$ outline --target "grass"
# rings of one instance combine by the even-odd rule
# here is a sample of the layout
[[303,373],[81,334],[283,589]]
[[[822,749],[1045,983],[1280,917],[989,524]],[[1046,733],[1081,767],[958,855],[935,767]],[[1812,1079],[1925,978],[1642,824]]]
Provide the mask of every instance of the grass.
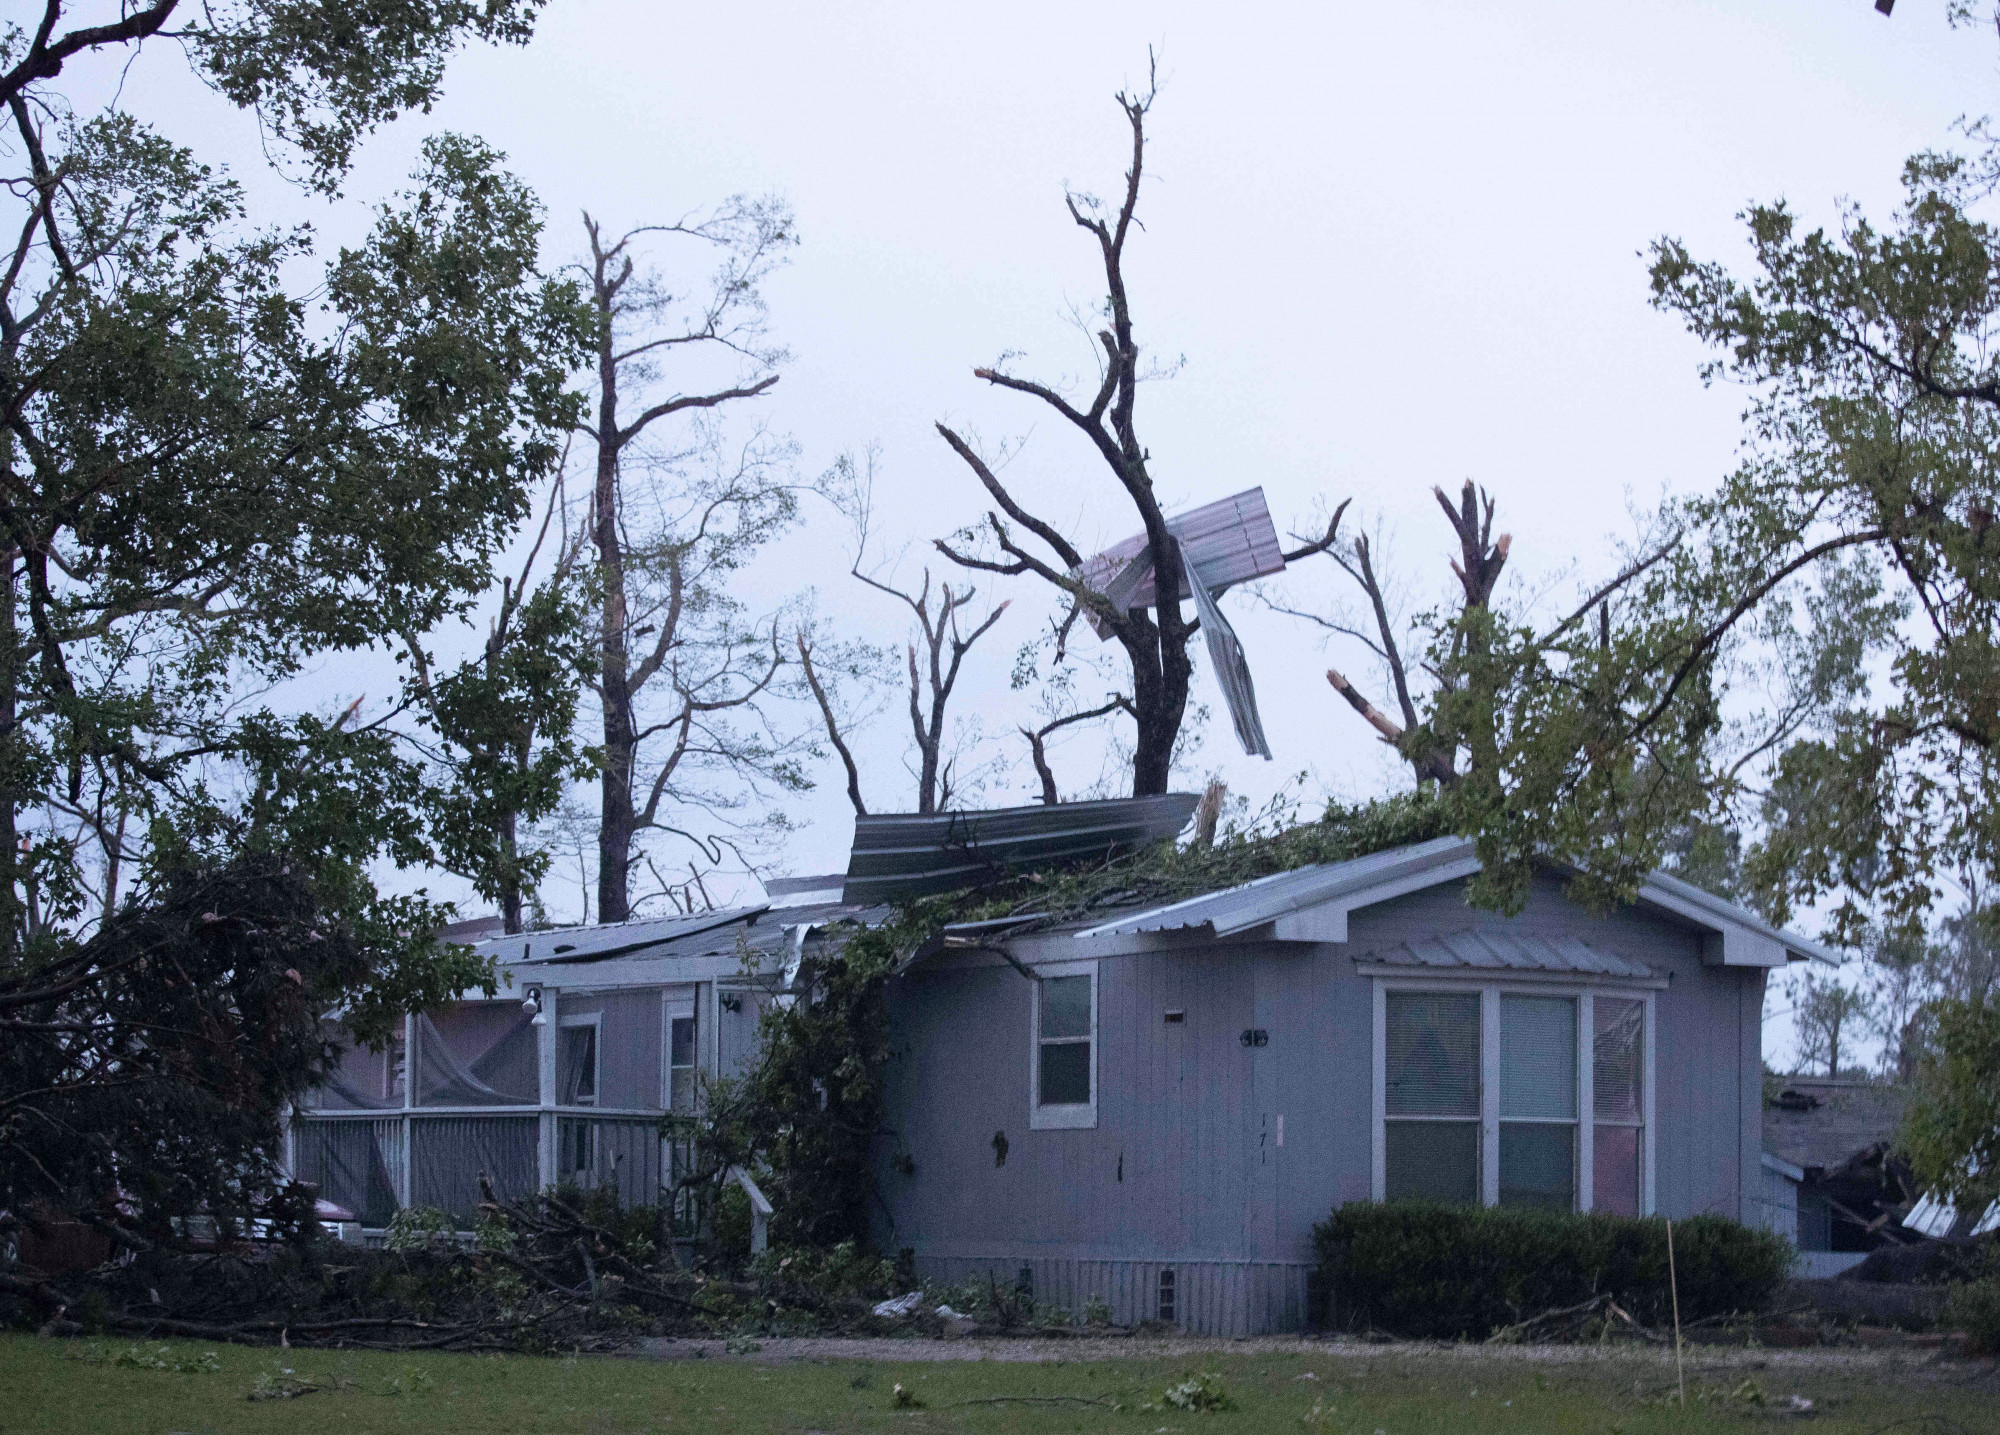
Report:
[[[1254,1431],[1325,1432],[1329,1435],[1639,1434],[1696,1430],[1762,1431],[1798,1421],[1775,1402],[1796,1392],[1815,1400],[1810,1425],[1816,1435],[1940,1435],[2000,1431],[2000,1380],[1989,1367],[1958,1367],[1948,1376],[1893,1371],[1879,1360],[1847,1371],[1831,1366],[1689,1371],[1690,1409],[1663,1403],[1673,1376],[1659,1360],[1572,1363],[1541,1369],[1524,1359],[1450,1353],[1425,1355],[1222,1353],[1188,1359],[1051,1363],[743,1362],[386,1354],[0,1336],[0,1432],[130,1432],[139,1435],[269,1432],[273,1435],[368,1435],[373,1432],[474,1435],[706,1431],[990,1431],[1245,1435]],[[1197,1371],[1216,1375],[1229,1408],[1206,1412],[1160,1403],[1164,1391]]]

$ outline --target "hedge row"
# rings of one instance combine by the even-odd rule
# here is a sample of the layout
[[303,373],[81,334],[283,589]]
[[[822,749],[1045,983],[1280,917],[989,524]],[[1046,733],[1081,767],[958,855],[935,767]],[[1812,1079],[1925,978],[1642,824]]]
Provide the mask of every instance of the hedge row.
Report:
[[[1672,1322],[1665,1220],[1396,1202],[1348,1204],[1314,1229],[1321,1318],[1334,1329],[1374,1329],[1411,1338],[1484,1338],[1497,1328],[1608,1293],[1639,1322],[1662,1327]],[[1681,1321],[1762,1309],[1769,1305],[1792,1265],[1792,1249],[1776,1235],[1716,1216],[1674,1222],[1673,1239]]]

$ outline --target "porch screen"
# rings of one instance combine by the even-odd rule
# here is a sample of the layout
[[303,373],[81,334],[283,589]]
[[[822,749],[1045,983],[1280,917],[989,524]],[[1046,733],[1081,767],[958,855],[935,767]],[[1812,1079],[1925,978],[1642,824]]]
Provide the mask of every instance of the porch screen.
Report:
[[294,1123],[294,1166],[297,1179],[316,1186],[320,1197],[353,1213],[364,1225],[385,1226],[397,1207],[391,1164],[400,1162],[401,1119],[314,1120],[307,1118]]
[[536,1105],[539,1101],[539,1042],[531,1016],[514,1003],[465,1005],[433,1016],[419,1015],[414,1022],[416,1040],[417,1106],[452,1106]]
[[538,1117],[505,1115],[426,1118],[411,1122],[411,1178],[413,1206],[436,1206],[469,1221],[481,1199],[479,1176],[484,1173],[502,1202],[533,1194],[539,1184]]
[[1418,1198],[1474,1204],[1479,1200],[1480,1103],[1480,999],[1478,994],[1386,993],[1385,1068],[1385,1194],[1388,1199]]
[[387,1050],[377,1051],[358,1044],[342,1024],[331,1020],[322,1022],[322,1036],[340,1050],[339,1059],[320,1084],[308,1091],[299,1105],[308,1110],[378,1110],[401,1109],[403,1101],[400,1085],[395,1080],[395,1054]]
[[1641,1213],[1641,1166],[1643,1149],[1644,1001],[1598,996],[1593,1003],[1593,1064],[1594,1098],[1593,1209],[1635,1216]]
[[1499,1203],[1570,1212],[1575,1207],[1578,1079],[1577,1003],[1572,997],[1502,996],[1500,1003],[1500,1076]]

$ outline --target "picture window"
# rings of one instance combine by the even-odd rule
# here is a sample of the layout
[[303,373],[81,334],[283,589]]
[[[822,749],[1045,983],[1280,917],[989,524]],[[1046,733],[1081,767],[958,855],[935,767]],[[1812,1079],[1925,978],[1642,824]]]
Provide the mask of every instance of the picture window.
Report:
[[1649,1043],[1647,998],[1636,995],[1515,991],[1490,987],[1434,990],[1381,990],[1377,1197],[1571,1211],[1582,1208],[1636,1216],[1647,1209],[1646,1075]]

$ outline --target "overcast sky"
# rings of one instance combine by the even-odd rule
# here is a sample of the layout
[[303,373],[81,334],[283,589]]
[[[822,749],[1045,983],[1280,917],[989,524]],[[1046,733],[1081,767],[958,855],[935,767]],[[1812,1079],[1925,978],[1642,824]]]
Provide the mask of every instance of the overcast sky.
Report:
[[[1955,117],[1990,107],[2000,50],[1990,31],[1949,32],[1940,0],[1905,0],[1887,20],[1866,0],[1457,3],[716,6],[553,0],[526,50],[471,50],[454,63],[439,110],[404,120],[369,143],[345,201],[330,208],[268,179],[251,128],[192,85],[164,49],[126,75],[127,98],[175,108],[178,124],[258,187],[262,209],[352,235],[435,128],[475,131],[499,147],[548,205],[548,260],[574,257],[585,207],[614,227],[673,219],[736,192],[782,192],[796,206],[803,245],[769,292],[776,334],[797,356],[760,412],[799,440],[807,475],[844,450],[880,442],[887,536],[917,544],[980,516],[977,487],[931,429],[939,418],[1027,448],[1006,474],[1023,501],[1092,541],[1131,532],[1130,510],[1082,442],[1019,397],[989,391],[969,370],[1012,350],[1020,373],[1057,378],[1092,365],[1066,313],[1101,294],[1093,247],[1062,210],[1063,183],[1114,193],[1128,140],[1112,93],[1144,79],[1147,46],[1158,49],[1164,86],[1150,126],[1149,177],[1127,266],[1140,344],[1186,367],[1142,393],[1139,424],[1169,502],[1198,501],[1261,483],[1282,530],[1328,500],[1388,521],[1422,600],[1438,588],[1449,536],[1428,491],[1474,478],[1495,493],[1522,577],[1603,575],[1632,502],[1709,486],[1731,465],[1743,395],[1699,383],[1700,346],[1648,305],[1643,251],[1657,235],[1682,235],[1701,254],[1741,260],[1740,208],[1780,196],[1818,222],[1844,197],[1886,214],[1909,152],[1949,141]],[[1237,753],[1202,657],[1197,694],[1218,710],[1198,762],[1256,801],[1302,770],[1312,795],[1368,796],[1401,776],[1320,676],[1330,660],[1361,677],[1368,664],[1235,593],[1224,602],[1248,649],[1276,762]],[[897,612],[843,578],[842,529],[825,511],[758,576],[764,603],[810,585],[856,636],[903,637]],[[1005,673],[1048,604],[1021,578],[966,695],[993,730],[1012,728]],[[784,867],[806,873],[842,868],[850,831],[841,784],[830,770]],[[863,734],[864,780],[877,810],[906,805],[902,728],[885,719]],[[1287,575],[1295,600],[1325,604],[1334,573],[1322,558]],[[328,704],[370,687],[364,664],[322,672]],[[1029,800],[1031,776],[1018,740],[1008,786],[988,800]],[[1064,755],[1076,783],[1098,770],[1081,746]]]

